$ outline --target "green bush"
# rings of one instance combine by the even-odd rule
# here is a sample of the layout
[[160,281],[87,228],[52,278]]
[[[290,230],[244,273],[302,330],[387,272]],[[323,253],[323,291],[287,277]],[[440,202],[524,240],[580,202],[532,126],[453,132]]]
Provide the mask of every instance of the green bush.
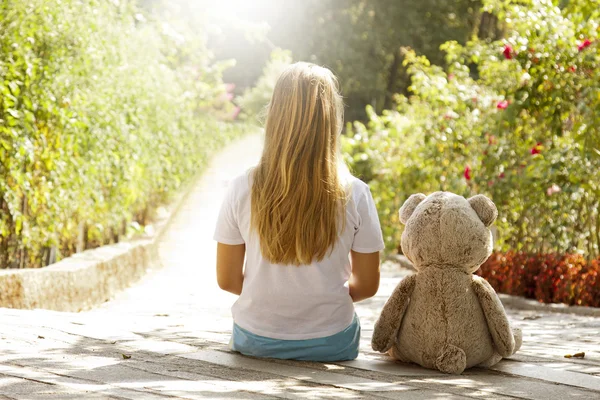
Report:
[[191,40],[179,34],[168,24],[139,14],[130,1],[98,0],[87,1],[65,0],[1,0],[0,5],[0,172],[0,267],[40,267],[53,260],[55,251],[59,259],[81,249],[116,241],[134,220],[144,225],[151,210],[164,201],[205,164],[207,158],[222,141],[235,134],[236,128],[210,116],[218,98],[226,91],[221,81],[221,66],[212,64],[202,40]]
[[593,259],[600,253],[600,80],[599,11],[584,1],[569,1],[561,8],[546,0],[526,1],[486,1],[486,10],[498,16],[504,27],[505,38],[496,42],[474,39],[462,47],[453,41],[445,44],[447,64],[445,69],[430,65],[426,59],[407,50],[405,58],[412,80],[411,97],[397,96],[397,109],[377,115],[370,111],[370,122],[366,125],[355,122],[344,145],[348,161],[357,173],[370,183],[377,201],[388,249],[398,247],[402,227],[396,213],[405,199],[414,192],[452,191],[465,196],[481,193],[489,195],[499,207],[500,216],[497,223],[501,249],[528,252],[579,252]]

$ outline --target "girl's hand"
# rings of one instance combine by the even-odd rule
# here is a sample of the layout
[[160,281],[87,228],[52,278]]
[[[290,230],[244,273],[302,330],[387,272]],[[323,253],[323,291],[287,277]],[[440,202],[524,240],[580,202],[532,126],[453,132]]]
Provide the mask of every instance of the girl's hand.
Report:
[[379,264],[380,266],[379,252],[371,253],[359,253],[351,250],[351,256],[352,274],[349,281],[349,292],[354,302],[357,302],[371,297],[375,295],[379,287],[380,273]]
[[217,246],[217,280],[218,284],[221,289],[234,294],[241,295],[243,283],[244,278],[243,273],[243,269],[245,254],[245,244],[237,245],[229,245],[218,243]]

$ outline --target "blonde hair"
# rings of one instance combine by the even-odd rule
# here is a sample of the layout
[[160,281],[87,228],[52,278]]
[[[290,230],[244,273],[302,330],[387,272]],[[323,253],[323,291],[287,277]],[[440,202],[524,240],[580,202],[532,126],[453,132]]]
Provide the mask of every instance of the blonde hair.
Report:
[[346,193],[338,174],[338,138],[342,130],[343,106],[336,78],[330,70],[308,63],[296,63],[287,68],[278,79],[269,106],[265,129],[265,143],[261,159],[254,171],[251,198],[251,221],[253,229],[258,233],[262,255],[272,263],[300,265],[309,264],[314,260],[321,261],[333,247],[338,237],[338,230],[345,222]]

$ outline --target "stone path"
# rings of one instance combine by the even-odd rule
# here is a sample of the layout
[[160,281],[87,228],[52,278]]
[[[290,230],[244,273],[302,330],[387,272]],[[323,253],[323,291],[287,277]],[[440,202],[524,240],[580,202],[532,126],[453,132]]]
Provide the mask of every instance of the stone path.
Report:
[[[141,282],[100,307],[85,313],[0,309],[0,399],[308,399],[331,398],[354,399],[456,399],[475,398],[498,399],[600,399],[600,318],[561,314],[508,310],[511,320],[524,331],[524,343],[520,352],[509,360],[504,360],[492,370],[472,369],[459,376],[450,376],[409,365],[395,364],[372,352],[369,345],[374,320],[393,287],[406,272],[391,264],[385,264],[381,289],[376,297],[358,304],[357,308],[363,327],[362,353],[357,361],[336,363],[289,362],[246,358],[227,351],[231,322],[229,308],[236,297],[217,290],[214,277],[215,245],[211,239],[217,211],[228,181],[256,161],[260,150],[260,138],[252,136],[233,144],[215,158],[212,166],[190,195],[170,228],[160,249],[163,268],[149,273]],[[585,359],[566,359],[563,355],[586,351]]]

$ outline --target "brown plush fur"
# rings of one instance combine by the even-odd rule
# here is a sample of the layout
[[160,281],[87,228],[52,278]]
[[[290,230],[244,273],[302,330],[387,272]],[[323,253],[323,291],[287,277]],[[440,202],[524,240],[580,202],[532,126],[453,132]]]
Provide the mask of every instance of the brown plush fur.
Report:
[[413,362],[427,368],[436,369],[446,373],[461,374],[465,368],[476,366],[490,367],[502,359],[513,354],[521,347],[521,331],[511,328],[504,309],[496,293],[487,281],[473,274],[492,252],[492,236],[488,228],[497,217],[496,207],[487,197],[480,195],[468,199],[446,192],[437,192],[427,197],[421,194],[411,196],[400,209],[400,221],[407,225],[401,239],[403,252],[413,263],[418,272],[401,281],[385,305],[375,327],[372,340],[373,349],[380,352],[388,352],[393,358],[405,362]]

